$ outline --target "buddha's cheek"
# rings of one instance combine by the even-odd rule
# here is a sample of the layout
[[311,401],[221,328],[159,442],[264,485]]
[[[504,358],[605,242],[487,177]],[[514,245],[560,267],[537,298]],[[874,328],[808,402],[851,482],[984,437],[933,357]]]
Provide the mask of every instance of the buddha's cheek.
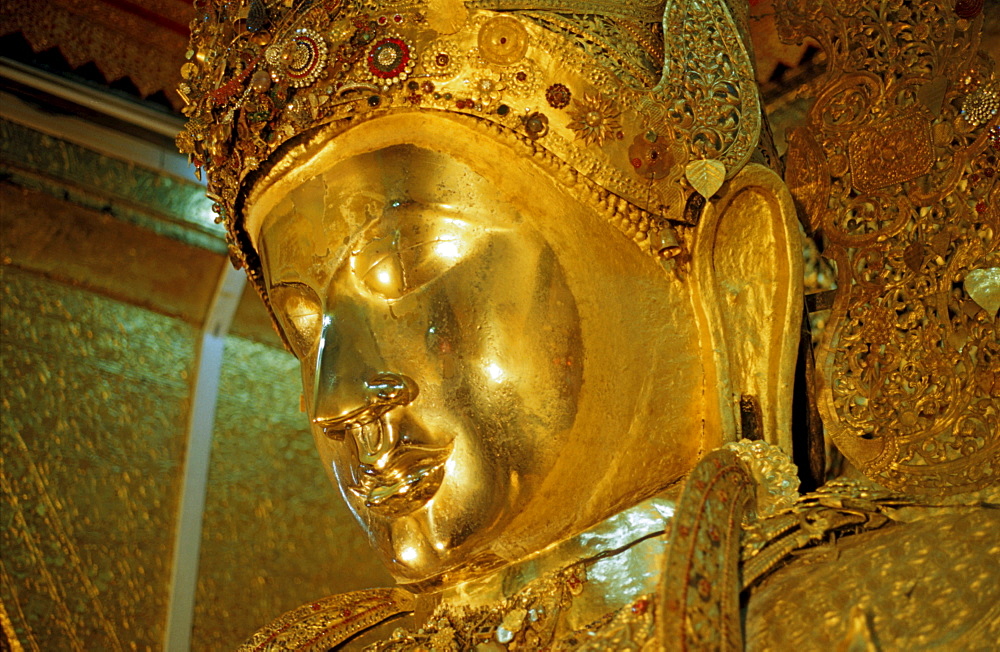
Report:
[[463,563],[491,557],[491,543],[502,536],[547,477],[573,423],[582,362],[575,303],[551,254],[533,233],[514,229],[491,238],[491,246],[480,255],[470,258],[425,289],[393,304],[391,320],[373,320],[379,327],[375,335],[390,367],[405,370],[416,378],[421,391],[416,400],[403,410],[420,424],[428,439],[451,445],[441,485],[425,505],[406,515],[383,515],[345,492],[350,506],[373,541],[388,554],[389,569],[402,581],[416,581]]

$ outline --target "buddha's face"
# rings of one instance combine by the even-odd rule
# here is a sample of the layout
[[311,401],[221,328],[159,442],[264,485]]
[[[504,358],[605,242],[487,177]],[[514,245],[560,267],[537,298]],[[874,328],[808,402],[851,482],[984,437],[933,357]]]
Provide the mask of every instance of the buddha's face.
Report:
[[425,147],[401,143],[321,165],[278,190],[256,230],[271,304],[288,341],[301,361],[306,404],[321,457],[374,546],[400,581],[449,583],[491,566],[524,557],[662,489],[690,467],[700,452],[703,408],[700,345],[688,291],[595,212],[571,197],[530,163],[480,151],[482,166]]

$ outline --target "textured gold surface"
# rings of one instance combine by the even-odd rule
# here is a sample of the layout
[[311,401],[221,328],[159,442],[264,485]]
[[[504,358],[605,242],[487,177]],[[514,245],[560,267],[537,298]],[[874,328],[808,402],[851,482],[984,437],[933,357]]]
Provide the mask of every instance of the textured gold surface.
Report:
[[979,51],[983,3],[924,0],[854,5],[812,0],[784,0],[776,5],[786,39],[816,38],[827,55],[828,70],[809,88],[815,99],[803,125],[791,135],[787,180],[808,214],[805,224],[823,236],[825,255],[836,264],[838,290],[817,357],[821,387],[816,398],[828,434],[851,462],[874,480],[898,490],[928,494],[969,491],[995,484],[1000,478],[1000,346],[995,305],[985,300],[980,281],[1000,266],[997,157],[1000,150],[1000,113],[996,109],[1000,91],[990,55]]
[[859,611],[865,632],[884,649],[992,650],[1000,638],[1000,587],[997,581],[1000,551],[1000,522],[995,509],[980,509],[968,512],[931,516],[918,523],[893,525],[876,531],[847,537],[797,556],[795,561],[754,590],[747,616],[747,650],[795,649],[800,650],[830,650],[849,640],[852,633],[852,610]]
[[194,324],[199,324],[204,318],[213,287],[208,280],[216,277],[226,262],[222,256],[163,237],[131,224],[125,224],[104,214],[32,189],[21,187],[9,182],[0,182],[0,226],[3,230],[0,252],[6,265],[84,289]]
[[220,253],[224,252],[223,231],[211,221],[211,203],[204,195],[204,189],[191,178],[182,179],[99,153],[68,141],[32,129],[16,122],[0,118],[0,169],[15,183],[102,213],[106,218],[111,217],[143,227],[157,234]]
[[2,382],[3,519],[2,596],[23,645],[31,650],[156,648],[162,639],[188,398],[196,331],[186,324],[4,266],[2,293]]
[[390,578],[365,541],[350,514],[330,486],[316,453],[305,415],[297,411],[300,390],[296,360],[284,351],[236,337],[227,337],[222,374],[203,531],[192,650],[232,650],[244,641],[264,622],[318,596],[389,584]]

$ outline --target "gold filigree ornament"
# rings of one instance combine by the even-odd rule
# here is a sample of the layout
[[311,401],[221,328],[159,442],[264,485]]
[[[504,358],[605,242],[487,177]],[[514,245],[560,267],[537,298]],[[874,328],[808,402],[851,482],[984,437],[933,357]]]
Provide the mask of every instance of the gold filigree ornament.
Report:
[[[611,221],[653,257],[662,258],[672,249],[650,245],[649,222],[683,224],[684,198],[696,188],[683,166],[689,161],[710,161],[713,185],[738,173],[758,147],[762,119],[751,59],[740,38],[742,13],[735,18],[725,0],[646,0],[626,3],[597,0],[392,0],[238,1],[208,0],[199,4],[183,81],[189,124],[176,143],[208,177],[218,221],[226,223],[231,256],[236,266],[247,266],[251,280],[264,297],[258,258],[245,232],[241,213],[249,192],[279,156],[314,137],[329,137],[364,122],[407,111],[436,112],[518,146],[528,145],[540,161],[617,198]],[[663,40],[650,35],[649,24],[663,24]],[[650,147],[633,147],[646,134],[654,134]],[[657,162],[662,154],[678,164],[669,167]]]
[[724,448],[733,451],[742,462],[746,464],[756,484],[756,498],[753,518],[766,518],[782,510],[790,508],[800,496],[798,490],[800,482],[796,467],[785,452],[778,447],[759,440],[755,441],[744,439],[738,442],[725,443]]
[[841,451],[870,478],[893,489],[910,493],[939,494],[976,490],[997,482],[1000,472],[1000,341],[998,334],[995,271],[1000,266],[998,156],[997,86],[990,57],[978,51],[982,14],[968,2],[948,0],[896,0],[868,5],[824,0],[781,0],[776,7],[783,39],[815,38],[827,55],[828,70],[810,86],[816,97],[803,126],[791,134],[785,179],[807,214],[802,217],[807,230],[821,234],[826,256],[837,266],[836,298],[818,351],[819,405],[826,430]]

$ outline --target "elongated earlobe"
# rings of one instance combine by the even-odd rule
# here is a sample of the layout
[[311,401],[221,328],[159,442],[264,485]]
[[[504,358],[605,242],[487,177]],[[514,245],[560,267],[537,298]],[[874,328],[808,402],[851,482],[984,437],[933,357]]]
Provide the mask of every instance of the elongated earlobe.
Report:
[[731,180],[709,204],[697,232],[693,256],[694,270],[718,378],[718,393],[725,440],[749,436],[743,430],[742,397],[753,397],[759,411],[759,426],[764,439],[791,452],[790,412],[796,349],[788,344],[797,340],[801,308],[801,287],[802,267],[798,225],[790,195],[775,173],[762,165],[750,164]]

